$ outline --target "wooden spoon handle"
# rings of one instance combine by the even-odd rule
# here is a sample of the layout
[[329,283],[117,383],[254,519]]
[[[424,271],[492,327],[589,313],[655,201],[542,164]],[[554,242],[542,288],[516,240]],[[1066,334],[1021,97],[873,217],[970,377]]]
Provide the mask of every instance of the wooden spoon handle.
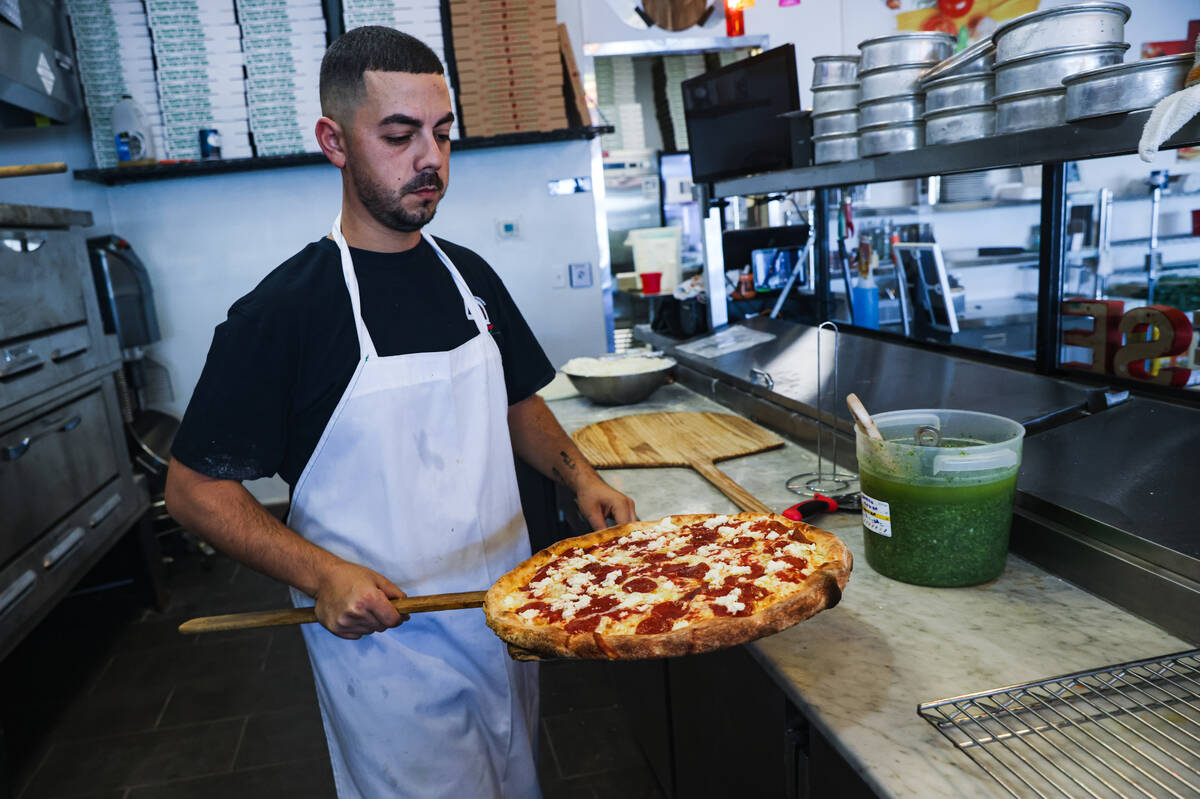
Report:
[[693,460],[690,465],[745,512],[773,513],[773,511],[761,502],[741,486],[715,467],[711,461]]
[[[185,634],[248,629],[317,622],[314,607],[305,607],[194,618],[179,626],[179,632]],[[482,607],[486,591],[467,592],[429,595],[390,600],[392,606],[402,613],[424,612]]]
[[881,441],[884,439],[870,415],[867,411],[862,403],[854,393],[849,393],[846,398],[846,402],[850,410],[857,422],[863,429],[870,438]]

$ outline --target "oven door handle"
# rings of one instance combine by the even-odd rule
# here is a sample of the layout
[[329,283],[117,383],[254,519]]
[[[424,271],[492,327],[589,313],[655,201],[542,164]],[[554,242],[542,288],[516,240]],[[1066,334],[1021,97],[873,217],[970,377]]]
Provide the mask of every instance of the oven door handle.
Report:
[[0,461],[13,461],[23,456],[37,439],[56,433],[69,432],[81,424],[83,418],[79,415],[75,415],[66,421],[58,427],[28,436],[13,444],[6,445],[0,448]]

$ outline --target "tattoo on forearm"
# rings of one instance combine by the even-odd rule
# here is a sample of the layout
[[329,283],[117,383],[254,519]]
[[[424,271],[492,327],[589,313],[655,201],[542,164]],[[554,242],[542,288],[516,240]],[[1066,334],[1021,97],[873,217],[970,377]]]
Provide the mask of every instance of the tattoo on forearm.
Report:
[[567,483],[555,465],[551,470],[554,477],[558,482],[564,485]]
[[574,463],[566,451],[560,451],[560,457],[567,468],[573,470],[576,468]]

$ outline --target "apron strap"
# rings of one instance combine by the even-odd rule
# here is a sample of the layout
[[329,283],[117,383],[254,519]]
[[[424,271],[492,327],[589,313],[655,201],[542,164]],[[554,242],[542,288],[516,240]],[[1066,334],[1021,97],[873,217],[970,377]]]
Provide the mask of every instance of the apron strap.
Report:
[[344,279],[351,301],[360,348],[360,360],[377,357],[377,353],[370,335],[362,318],[359,286],[348,247],[341,230],[341,220],[343,215],[339,212],[333,223],[331,235],[339,249],[341,265]]
[[474,321],[481,335],[487,335],[489,322],[486,312],[482,305],[482,301],[476,298],[471,292],[464,279],[451,260],[436,242],[432,236],[422,231],[423,238],[430,244],[450,273],[454,282],[462,297],[467,316]]

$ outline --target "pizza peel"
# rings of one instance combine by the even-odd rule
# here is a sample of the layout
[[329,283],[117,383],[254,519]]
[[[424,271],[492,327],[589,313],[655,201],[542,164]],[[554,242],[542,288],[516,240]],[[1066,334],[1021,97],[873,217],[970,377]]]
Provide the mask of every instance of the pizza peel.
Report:
[[629,415],[588,425],[572,433],[572,438],[588,462],[596,468],[639,467],[690,467],[710,482],[745,512],[773,513],[773,511],[716,467],[718,461],[778,448],[785,444],[782,439],[751,421],[735,415],[709,412],[663,412]]

